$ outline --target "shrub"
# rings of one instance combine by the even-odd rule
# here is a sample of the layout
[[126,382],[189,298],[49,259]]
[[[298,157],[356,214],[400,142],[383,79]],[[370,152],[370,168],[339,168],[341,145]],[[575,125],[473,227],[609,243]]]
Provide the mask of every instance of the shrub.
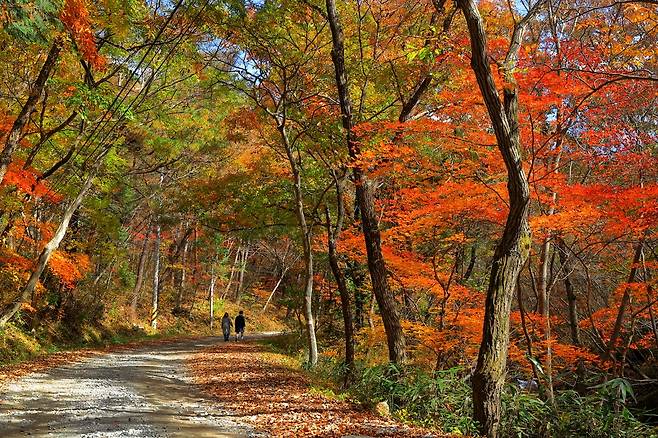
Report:
[[551,406],[534,394],[529,394],[511,386],[504,392],[503,401],[505,414],[501,426],[501,435],[508,437],[531,438],[547,437],[562,438],[572,437],[593,438],[619,438],[632,437],[643,438],[658,437],[656,430],[640,422],[626,406],[627,398],[632,395],[631,385],[623,379],[615,379],[593,388],[593,392],[585,396],[571,390],[557,391],[555,397],[555,404]]
[[374,367],[358,369],[355,383],[350,391],[357,400],[366,405],[371,405],[381,401],[386,401],[396,416],[403,420],[429,427],[435,427],[451,433],[472,434],[476,432],[476,426],[472,419],[471,392],[470,386],[464,378],[464,369],[454,368],[437,372],[433,376],[417,368],[401,368],[391,363]]
[[[658,438],[657,431],[639,421],[626,406],[633,396],[631,385],[623,379],[614,379],[592,388],[592,392],[585,396],[571,390],[556,391],[554,406],[544,401],[537,394],[528,392],[513,385],[506,386],[502,399],[504,412],[499,436],[525,438],[569,438],[573,437],[586,438]],[[382,401],[387,402],[394,416],[404,421],[456,434],[477,436],[477,425],[472,419],[471,387],[466,370],[458,367],[430,374],[419,368],[411,367],[402,368],[393,364],[386,364],[369,367],[357,362],[354,383],[349,389],[349,395],[365,406],[372,407]],[[313,371],[323,378],[337,383],[342,381],[343,365],[334,358],[324,358]]]

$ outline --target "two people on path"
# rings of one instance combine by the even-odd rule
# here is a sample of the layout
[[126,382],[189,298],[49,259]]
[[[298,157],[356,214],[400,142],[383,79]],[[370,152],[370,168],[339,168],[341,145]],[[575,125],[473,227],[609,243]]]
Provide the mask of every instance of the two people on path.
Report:
[[[238,315],[235,319],[235,324],[236,342],[238,339],[242,340],[244,336],[244,332],[246,325],[246,321],[244,316],[244,312],[241,310]],[[231,329],[233,326],[233,322],[227,311],[225,313],[221,321],[222,330],[224,337],[224,341],[228,341],[230,337]]]

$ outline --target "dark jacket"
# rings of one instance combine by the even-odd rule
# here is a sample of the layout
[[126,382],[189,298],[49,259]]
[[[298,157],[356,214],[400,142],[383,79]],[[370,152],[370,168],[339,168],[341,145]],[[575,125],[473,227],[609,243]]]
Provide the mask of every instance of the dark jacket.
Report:
[[235,319],[235,328],[236,332],[242,331],[245,328],[246,324],[245,317],[242,315],[238,315]]

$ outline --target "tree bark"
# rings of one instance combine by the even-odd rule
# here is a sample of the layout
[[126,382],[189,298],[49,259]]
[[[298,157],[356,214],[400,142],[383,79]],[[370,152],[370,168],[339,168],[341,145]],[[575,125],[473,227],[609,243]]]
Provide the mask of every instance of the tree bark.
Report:
[[337,216],[335,226],[332,226],[330,214],[328,209],[325,210],[329,263],[339,291],[344,325],[345,355],[345,363],[344,386],[348,387],[352,381],[354,364],[354,326],[352,309],[351,304],[351,295],[348,288],[343,271],[339,265],[338,260],[337,247],[337,241],[341,231],[345,213],[341,183],[332,170],[337,198]]
[[[538,284],[538,301],[537,306],[538,312],[547,319],[550,312],[550,293],[549,289],[550,275],[550,269],[549,269],[551,257],[550,256],[551,252],[552,236],[549,235],[544,238],[540,253],[540,272]],[[550,163],[552,173],[557,174],[559,169],[559,165],[561,157],[561,150],[555,157],[552,163]],[[551,194],[551,202],[547,214],[549,217],[555,213],[555,203],[557,199],[557,192],[553,191]],[[561,138],[556,143],[556,148],[561,148]]]
[[131,316],[134,322],[137,317],[137,309],[139,298],[143,284],[145,267],[146,265],[148,245],[149,240],[148,237],[148,233],[150,225],[147,225],[147,232],[144,237],[139,260],[136,278],[136,282],[133,291],[133,295],[131,303]]
[[84,182],[80,191],[76,197],[67,208],[55,233],[52,238],[46,245],[40,254],[35,267],[17,299],[0,314],[0,327],[4,327],[9,320],[13,317],[20,308],[21,304],[30,298],[52,254],[59,246],[65,236],[70,222],[75,212],[79,207],[92,184],[96,171],[92,171]]
[[181,258],[181,269],[178,275],[178,279],[177,292],[176,298],[175,309],[180,311],[182,309],[182,305],[184,297],[186,274],[186,267],[187,255],[189,244],[189,242],[185,237],[184,240]]
[[233,264],[231,266],[230,275],[228,280],[224,291],[221,297],[222,300],[225,299],[229,291],[232,284],[235,272],[235,268],[238,262],[240,256],[241,250],[241,246],[238,246]]
[[281,275],[278,280],[268,298],[261,312],[265,312],[267,307],[271,301],[278,288],[282,282],[288,270],[288,267],[286,267],[282,269]]
[[249,245],[243,248],[240,263],[240,269],[238,277],[238,282],[235,294],[235,299],[238,304],[240,303],[242,290],[244,282],[244,277],[248,258],[249,254]]
[[[380,311],[387,338],[389,360],[394,363],[402,363],[406,361],[406,344],[395,299],[390,288],[387,276],[387,272],[381,248],[381,240],[378,219],[375,209],[372,185],[360,167],[354,167],[353,174],[356,190],[356,196],[360,214],[367,254],[368,264],[373,289]],[[344,47],[344,36],[337,12],[335,0],[326,0],[327,17],[331,30],[333,47],[331,53],[335,71],[336,86],[341,109],[342,123],[345,133],[349,156],[353,160],[357,160],[360,155],[360,148],[353,132],[353,123],[351,101],[349,94],[347,73],[345,68]]]
[[35,82],[31,88],[27,99],[20,112],[7,135],[4,148],[0,154],[0,185],[4,180],[5,176],[19,142],[24,129],[42,94],[48,79],[58,60],[63,44],[61,39],[57,38],[53,43]]
[[[623,322],[631,302],[631,296],[629,287],[625,287],[619,307],[614,327],[607,345],[607,353],[610,355],[612,351],[616,346],[616,339],[620,336],[623,325]],[[627,283],[631,283],[635,282],[643,249],[644,239],[643,237],[638,243],[635,250],[628,278]]]
[[303,201],[301,176],[299,166],[293,154],[293,149],[290,143],[286,129],[285,124],[280,124],[278,128],[281,138],[291,169],[293,177],[293,185],[295,200],[295,211],[297,218],[300,231],[302,235],[302,242],[304,258],[304,310],[308,340],[309,356],[309,363],[312,367],[317,363],[318,357],[317,341],[315,331],[315,320],[313,314],[313,308],[314,264],[312,248],[312,228],[307,223]]
[[[552,376],[552,358],[550,308],[550,297],[551,289],[549,285],[551,273],[551,264],[550,260],[551,248],[551,237],[546,237],[543,242],[540,253],[540,269],[538,285],[538,303],[537,307],[543,321],[544,335],[546,346],[546,354],[544,363],[544,367],[546,380],[546,389],[545,394],[548,401],[554,405],[554,396]],[[552,207],[549,215],[554,211]]]
[[463,284],[469,280],[473,272],[477,258],[477,247],[475,243],[471,247],[470,252],[470,256],[469,263],[460,281]]
[[209,320],[210,330],[212,334],[214,323],[214,297],[215,279],[214,262],[211,268],[211,276],[209,288]]
[[577,346],[583,345],[580,337],[579,320],[577,305],[577,297],[572,284],[569,274],[566,247],[564,241],[560,238],[557,239],[557,247],[561,268],[564,273],[564,283],[568,306],[568,312],[570,331],[573,344]]
[[549,237],[546,237],[542,243],[539,259],[539,272],[537,288],[537,312],[545,318],[549,312],[548,293],[549,271],[549,263],[551,247],[551,242]]
[[495,249],[485,303],[483,335],[473,380],[474,419],[478,422],[482,434],[490,438],[497,437],[501,414],[500,398],[505,380],[508,349],[511,304],[518,276],[529,255],[531,239],[528,221],[529,189],[527,178],[522,166],[520,137],[518,123],[518,98],[513,72],[527,22],[537,13],[538,2],[525,17],[515,25],[503,72],[505,77],[504,99],[501,103],[489,62],[485,28],[475,0],[459,0],[458,5],[464,14],[469,32],[472,56],[471,63],[495,133],[498,148],[505,163],[508,177],[509,211],[502,237]]

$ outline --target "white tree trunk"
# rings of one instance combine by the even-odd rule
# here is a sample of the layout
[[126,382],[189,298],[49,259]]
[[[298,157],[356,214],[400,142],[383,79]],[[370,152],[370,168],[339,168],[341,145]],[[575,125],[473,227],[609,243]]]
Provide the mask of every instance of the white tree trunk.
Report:
[[215,281],[215,277],[214,264],[211,268],[211,278],[209,290],[209,307],[210,329],[212,333],[214,323],[214,293]]
[[7,308],[0,314],[0,327],[3,327],[18,311],[22,303],[28,299],[32,294],[52,254],[59,246],[65,236],[72,217],[75,212],[79,207],[92,184],[96,172],[92,172],[85,181],[82,188],[76,197],[66,210],[62,218],[57,230],[52,238],[46,245],[42,251],[38,259],[35,267],[17,299]]

